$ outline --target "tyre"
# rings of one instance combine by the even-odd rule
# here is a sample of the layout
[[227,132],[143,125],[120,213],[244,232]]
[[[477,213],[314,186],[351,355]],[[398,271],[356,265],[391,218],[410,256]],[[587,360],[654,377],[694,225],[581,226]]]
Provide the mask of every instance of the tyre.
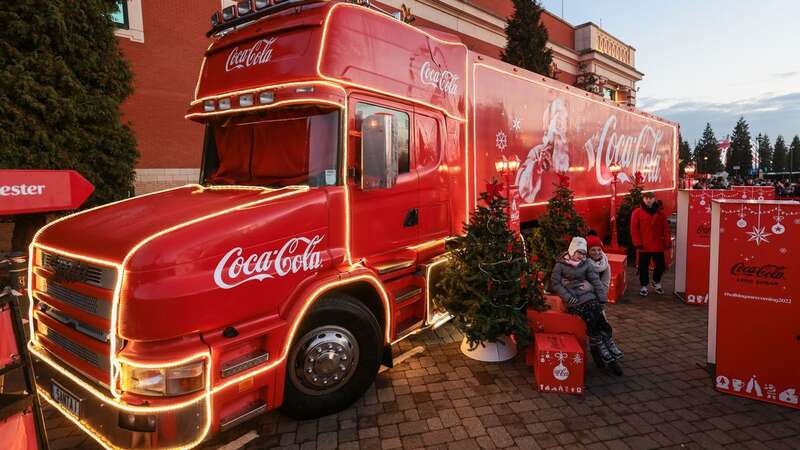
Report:
[[369,309],[354,298],[343,294],[335,294],[319,300],[306,315],[296,333],[287,360],[284,402],[281,408],[286,415],[298,419],[316,418],[337,412],[347,407],[360,398],[373,382],[379,369],[383,347],[383,333],[377,320]]

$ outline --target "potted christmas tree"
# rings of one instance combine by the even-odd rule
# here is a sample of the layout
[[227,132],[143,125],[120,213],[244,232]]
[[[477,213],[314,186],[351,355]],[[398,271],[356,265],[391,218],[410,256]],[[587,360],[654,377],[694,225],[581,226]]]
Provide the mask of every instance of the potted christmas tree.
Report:
[[550,275],[556,258],[566,250],[573,236],[584,236],[586,231],[585,221],[576,211],[574,207],[574,192],[570,189],[569,176],[559,174],[559,180],[555,187],[554,196],[549,200],[545,213],[538,219],[539,227],[534,229],[531,239],[532,252],[538,256],[541,269],[545,274],[545,286],[549,284]]
[[434,299],[438,306],[453,315],[455,325],[465,335],[461,350],[469,357],[483,361],[501,361],[513,358],[516,354],[516,346],[528,346],[531,336],[527,320],[526,310],[530,307],[545,309],[538,278],[528,259],[524,239],[508,227],[507,200],[501,196],[503,185],[494,180],[480,198],[482,202],[472,214],[470,223],[465,225],[466,234],[459,239],[450,256],[450,262],[444,272],[439,286],[443,292]]

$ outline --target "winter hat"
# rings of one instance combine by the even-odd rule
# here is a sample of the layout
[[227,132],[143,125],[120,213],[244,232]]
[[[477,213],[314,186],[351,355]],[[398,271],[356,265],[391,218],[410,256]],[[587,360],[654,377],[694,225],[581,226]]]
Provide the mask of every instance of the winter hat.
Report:
[[568,248],[568,255],[573,256],[577,250],[582,250],[583,252],[587,252],[587,243],[585,239],[581,237],[573,237]]
[[603,248],[603,246],[602,242],[599,237],[593,235],[589,235],[586,239],[587,244],[588,248],[597,247]]

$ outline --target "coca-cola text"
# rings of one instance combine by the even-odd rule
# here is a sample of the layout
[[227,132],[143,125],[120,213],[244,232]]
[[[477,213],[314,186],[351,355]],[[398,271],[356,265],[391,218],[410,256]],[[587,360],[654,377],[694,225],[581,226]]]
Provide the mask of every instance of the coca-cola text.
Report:
[[787,267],[781,265],[769,264],[758,266],[749,266],[741,262],[737,262],[731,269],[731,274],[735,276],[743,275],[758,278],[777,280],[784,278],[784,271]]
[[420,72],[420,77],[423,83],[434,87],[449,95],[457,95],[459,76],[447,70],[438,70],[434,68],[431,62],[427,61],[422,66]]
[[248,48],[240,50],[238,46],[232,50],[227,59],[225,69],[227,73],[234,70],[248,67],[267,63],[272,59],[273,49],[273,45],[277,40],[276,36],[266,39],[260,39]]

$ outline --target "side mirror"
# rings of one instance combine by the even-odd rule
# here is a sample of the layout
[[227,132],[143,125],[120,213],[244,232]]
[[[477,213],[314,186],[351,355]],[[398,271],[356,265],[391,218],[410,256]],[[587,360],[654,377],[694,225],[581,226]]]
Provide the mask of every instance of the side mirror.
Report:
[[389,114],[377,113],[367,117],[362,121],[361,130],[361,160],[362,166],[361,187],[364,191],[393,187],[396,181],[398,172],[398,165],[396,148],[397,140],[393,125],[393,117]]

